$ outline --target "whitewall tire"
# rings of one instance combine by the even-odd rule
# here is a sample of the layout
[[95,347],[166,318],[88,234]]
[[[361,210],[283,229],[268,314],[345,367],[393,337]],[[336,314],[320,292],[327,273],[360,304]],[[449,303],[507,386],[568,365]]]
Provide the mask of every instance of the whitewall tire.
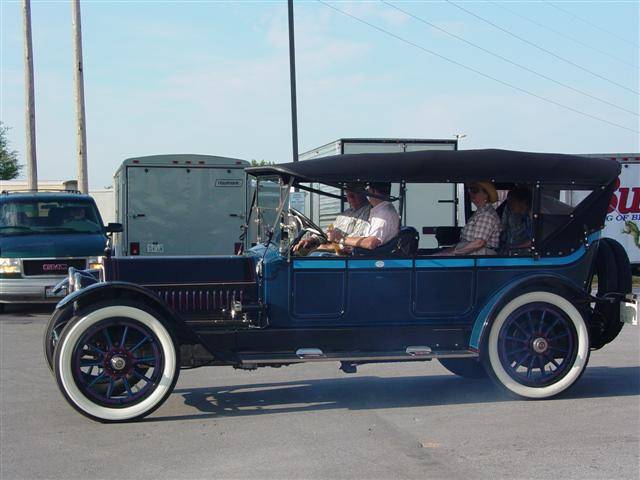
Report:
[[485,351],[485,365],[490,376],[510,393],[516,396],[532,399],[541,399],[553,397],[565,391],[577,381],[585,370],[589,357],[589,341],[588,330],[582,315],[570,301],[554,293],[543,291],[535,291],[520,295],[509,302],[501,309],[491,325]]
[[54,364],[57,383],[61,391],[70,404],[81,413],[93,419],[105,422],[115,422],[132,420],[144,417],[160,406],[172,391],[179,373],[179,363],[176,346],[170,333],[158,318],[141,306],[135,305],[100,306],[94,310],[85,312],[69,321],[62,333],[55,351]]

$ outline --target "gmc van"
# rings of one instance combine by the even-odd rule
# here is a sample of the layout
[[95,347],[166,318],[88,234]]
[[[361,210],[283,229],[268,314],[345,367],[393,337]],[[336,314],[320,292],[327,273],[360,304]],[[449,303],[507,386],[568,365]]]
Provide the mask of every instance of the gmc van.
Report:
[[67,274],[69,267],[88,269],[96,267],[106,245],[106,229],[93,199],[88,195],[66,191],[62,192],[43,192],[13,193],[3,192],[0,196],[0,310],[8,303],[27,303],[56,302],[61,300],[50,291]]

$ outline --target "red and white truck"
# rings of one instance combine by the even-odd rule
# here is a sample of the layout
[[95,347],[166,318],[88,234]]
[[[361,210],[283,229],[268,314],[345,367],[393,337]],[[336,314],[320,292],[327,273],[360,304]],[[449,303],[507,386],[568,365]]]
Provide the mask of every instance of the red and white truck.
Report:
[[584,154],[582,156],[607,158],[613,161],[619,161],[622,165],[621,173],[618,179],[618,185],[612,197],[605,225],[604,236],[615,239],[623,245],[635,270],[640,267],[640,153],[613,153],[609,154]]

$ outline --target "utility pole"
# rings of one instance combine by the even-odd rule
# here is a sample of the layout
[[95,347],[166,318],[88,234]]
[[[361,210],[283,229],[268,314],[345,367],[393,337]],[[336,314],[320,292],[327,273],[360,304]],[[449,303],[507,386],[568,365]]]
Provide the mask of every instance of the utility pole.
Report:
[[27,175],[27,185],[29,190],[36,191],[38,190],[37,174],[36,139],[35,122],[35,102],[34,87],[33,56],[31,22],[31,15],[30,0],[23,0],[23,22],[24,44],[24,64],[25,86],[25,121],[26,143]]
[[295,59],[294,27],[293,6],[293,0],[288,0],[288,15],[289,37],[290,74],[291,94],[292,135],[293,153],[293,161],[298,162],[298,142],[297,119],[296,86]]
[[82,41],[80,0],[71,0],[72,12],[73,38],[74,60],[74,77],[76,110],[77,132],[77,153],[78,175],[78,184],[79,188],[82,193],[88,193],[88,179],[87,158],[86,135],[86,126],[83,69]]

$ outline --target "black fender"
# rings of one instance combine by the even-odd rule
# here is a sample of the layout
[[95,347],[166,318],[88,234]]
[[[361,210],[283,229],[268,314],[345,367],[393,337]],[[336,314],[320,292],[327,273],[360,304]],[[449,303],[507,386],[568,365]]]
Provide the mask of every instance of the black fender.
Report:
[[532,291],[545,291],[555,293],[568,299],[582,312],[587,323],[590,319],[590,310],[591,294],[584,289],[579,287],[574,283],[561,276],[552,274],[540,274],[538,275],[529,275],[507,285],[497,292],[487,301],[475,320],[469,343],[469,348],[482,354],[491,323],[500,310],[510,301],[520,295]]
[[[96,283],[69,294],[58,303],[52,319],[56,316],[56,312],[65,311],[64,317],[71,316],[92,304],[111,300],[124,299],[136,301],[151,308],[160,314],[159,320],[172,332],[178,344],[204,344],[199,337],[183,319],[179,316],[160,298],[151,290],[136,284],[120,281]],[[59,322],[63,315],[58,315]]]

